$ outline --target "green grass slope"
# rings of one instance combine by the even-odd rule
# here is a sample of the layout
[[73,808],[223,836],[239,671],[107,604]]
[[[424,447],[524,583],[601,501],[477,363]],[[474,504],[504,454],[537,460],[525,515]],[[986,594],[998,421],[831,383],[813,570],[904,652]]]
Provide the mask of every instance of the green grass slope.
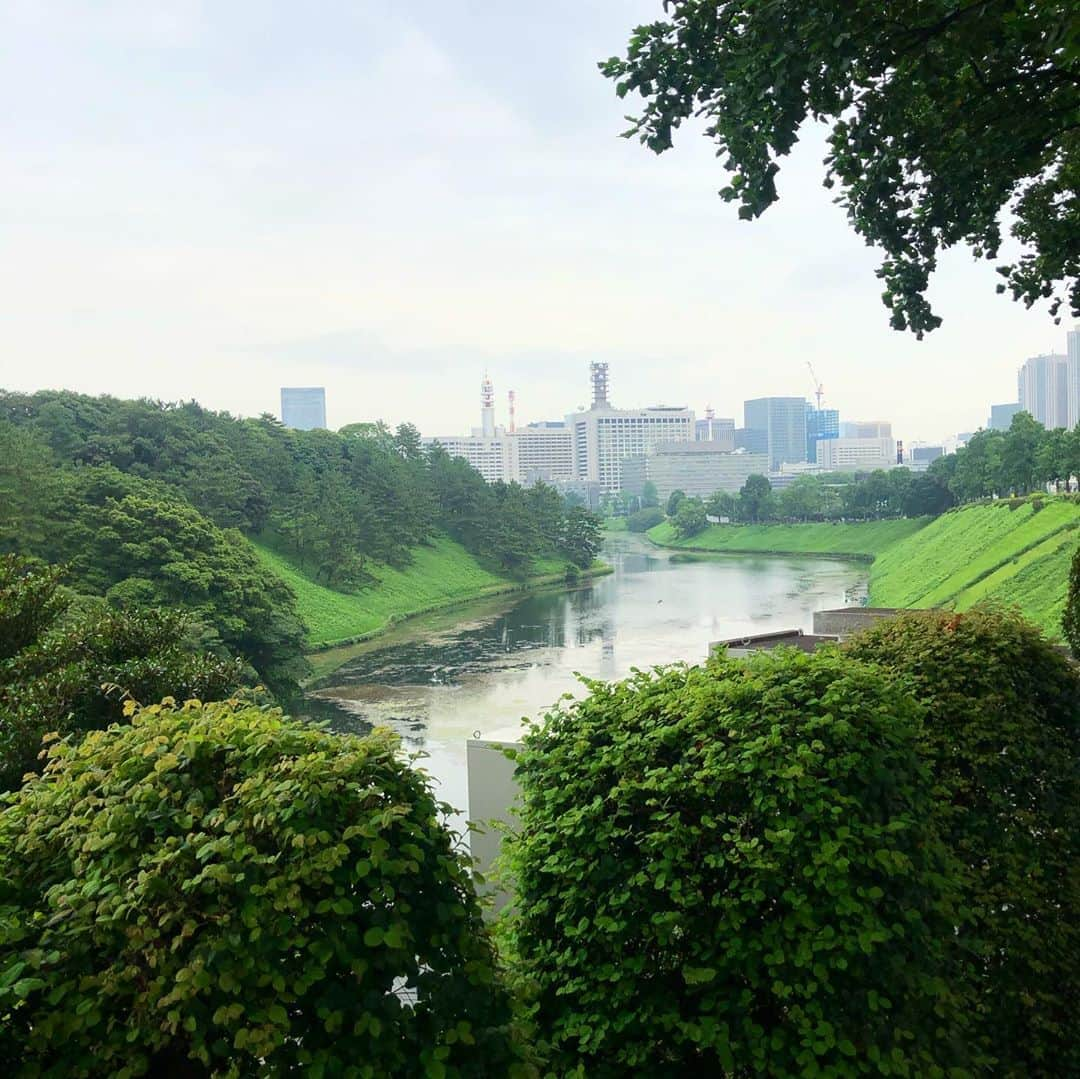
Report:
[[1077,545],[1080,508],[1070,498],[1046,499],[1038,512],[1031,499],[1019,504],[1004,501],[967,507],[945,514],[914,535],[884,550],[872,565],[869,602],[879,606],[902,607],[946,606],[961,610],[987,600],[1015,606],[1052,636],[1060,633],[1060,619],[1067,593],[1069,564]]
[[358,593],[342,593],[313,581],[279,553],[259,544],[253,545],[266,567],[290,584],[298,598],[298,609],[308,627],[310,648],[319,648],[371,634],[401,618],[464,600],[514,588],[514,583],[485,569],[461,546],[446,536],[435,538],[432,546],[415,549],[413,563],[401,571],[381,566],[373,571],[379,583]]
[[816,554],[837,557],[872,559],[894,544],[918,532],[928,524],[928,518],[845,523],[815,523],[799,525],[714,525],[686,540],[679,539],[671,525],[665,522],[648,531],[648,536],[655,544],[687,550],[738,553],[793,554]]

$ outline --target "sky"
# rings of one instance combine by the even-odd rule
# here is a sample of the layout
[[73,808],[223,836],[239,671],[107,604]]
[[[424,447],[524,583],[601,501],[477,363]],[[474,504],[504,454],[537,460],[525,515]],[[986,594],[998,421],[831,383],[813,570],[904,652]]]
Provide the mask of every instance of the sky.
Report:
[[408,4],[321,0],[302,5],[271,0],[5,0],[0,10],[0,289],[0,387],[21,390],[50,388],[200,402],[241,415],[279,412],[279,386],[324,385],[330,427],[360,421],[414,422],[424,434],[462,434],[478,421],[480,379],[489,370],[504,423],[507,390],[516,390],[518,422],[562,417],[588,401],[588,363],[608,361],[615,405],[679,404],[741,419],[743,399],[766,395],[813,395],[810,362],[842,419],[890,419],[902,439],[934,441],[985,425],[990,403],[1016,399],[1016,369],[1028,355],[1064,350],[1066,326],[995,293],[994,269],[959,248],[943,257],[930,296],[945,325],[921,341],[890,329],[874,271],[878,262],[822,187],[824,138],[811,127],[781,168],[779,204],[749,224],[715,194],[726,180],[709,142],[690,129],[661,157],[620,136],[634,102],[618,100],[596,62],[621,51],[634,25],[660,16],[661,0],[546,0],[542,3],[416,0]]

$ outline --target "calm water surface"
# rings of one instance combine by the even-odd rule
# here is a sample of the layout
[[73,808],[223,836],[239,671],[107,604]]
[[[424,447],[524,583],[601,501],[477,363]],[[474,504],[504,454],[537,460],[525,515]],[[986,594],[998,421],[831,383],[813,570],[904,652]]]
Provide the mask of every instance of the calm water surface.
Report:
[[702,662],[710,641],[742,634],[797,627],[810,630],[813,610],[843,604],[865,587],[866,567],[839,561],[730,555],[684,562],[636,537],[624,534],[609,537],[602,556],[616,571],[581,587],[526,596],[502,597],[408,623],[394,632],[340,654],[344,665],[311,687],[304,710],[309,717],[329,721],[336,730],[366,731],[373,725],[388,725],[399,733],[406,747],[429,755],[424,765],[439,784],[439,796],[456,807],[466,807],[465,742],[471,736],[511,738],[524,717],[541,716],[562,694],[583,692],[576,673],[595,679],[619,679],[638,668],[679,661]]

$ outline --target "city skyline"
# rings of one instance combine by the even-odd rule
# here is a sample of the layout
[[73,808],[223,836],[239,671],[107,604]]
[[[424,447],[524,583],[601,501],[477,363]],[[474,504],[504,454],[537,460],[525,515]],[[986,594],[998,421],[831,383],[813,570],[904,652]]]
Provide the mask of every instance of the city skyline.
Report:
[[[656,0],[602,0],[584,7],[566,0],[465,18],[430,0],[403,8],[331,2],[312,20],[281,3],[228,6],[117,3],[104,12],[44,2],[0,11],[8,57],[0,84],[21,107],[0,153],[6,265],[0,384],[17,391],[50,388],[200,402],[245,416],[276,411],[278,386],[324,385],[330,426],[381,419],[438,431],[445,415],[472,416],[476,369],[497,371],[501,391],[516,389],[522,423],[563,415],[580,370],[594,359],[619,365],[619,404],[683,403],[727,415],[745,398],[812,393],[808,359],[825,383],[825,406],[856,417],[887,412],[909,439],[932,441],[985,424],[988,404],[1012,399],[1017,368],[1029,355],[1062,351],[1067,327],[994,293],[995,269],[958,248],[944,254],[931,293],[945,324],[921,342],[890,329],[875,272],[879,257],[856,237],[821,181],[824,140],[810,125],[779,175],[780,202],[751,227],[715,195],[725,176],[699,126],[685,126],[678,153],[657,158],[619,135],[633,101],[618,101],[595,62],[623,49],[631,28],[658,15]],[[546,40],[545,56],[520,56],[508,41]]]

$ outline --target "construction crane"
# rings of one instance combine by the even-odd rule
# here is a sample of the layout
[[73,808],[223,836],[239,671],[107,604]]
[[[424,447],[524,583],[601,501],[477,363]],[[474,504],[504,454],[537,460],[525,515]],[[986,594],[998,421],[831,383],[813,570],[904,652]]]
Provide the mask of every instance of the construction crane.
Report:
[[807,366],[811,374],[815,388],[814,393],[816,400],[817,409],[820,413],[824,394],[824,386],[818,379],[811,363],[807,360]]

